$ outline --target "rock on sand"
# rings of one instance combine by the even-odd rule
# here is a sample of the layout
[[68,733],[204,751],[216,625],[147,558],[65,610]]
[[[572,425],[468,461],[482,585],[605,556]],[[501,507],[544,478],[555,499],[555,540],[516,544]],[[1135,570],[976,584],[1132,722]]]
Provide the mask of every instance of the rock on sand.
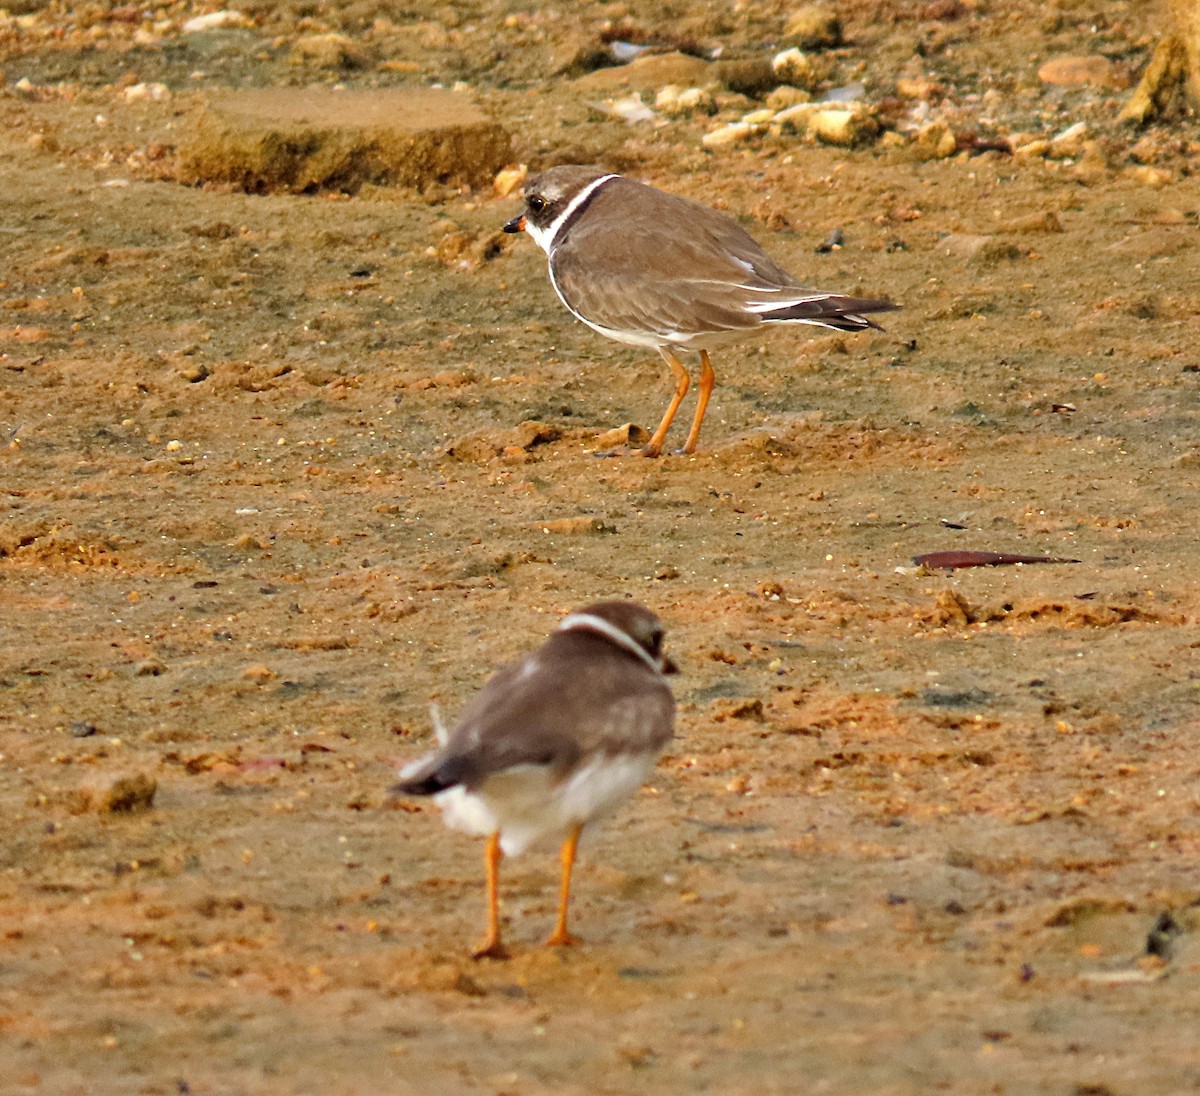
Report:
[[436,89],[344,90],[278,87],[240,90],[219,94],[208,101],[189,140],[181,144],[177,176],[184,184],[223,183],[251,192],[337,190],[354,193],[365,183],[403,185],[422,189],[435,185],[490,185],[496,171],[512,160],[510,137],[501,125],[487,118],[466,94]]

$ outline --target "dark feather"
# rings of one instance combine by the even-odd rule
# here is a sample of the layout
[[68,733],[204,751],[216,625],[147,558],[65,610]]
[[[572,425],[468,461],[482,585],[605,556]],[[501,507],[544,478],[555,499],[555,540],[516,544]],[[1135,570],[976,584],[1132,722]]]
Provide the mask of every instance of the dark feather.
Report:
[[844,331],[856,331],[871,328],[883,330],[881,326],[868,318],[864,313],[893,311],[900,307],[890,301],[852,298],[843,296],[831,296],[803,302],[777,310],[761,312],[762,319],[766,322],[806,322]]

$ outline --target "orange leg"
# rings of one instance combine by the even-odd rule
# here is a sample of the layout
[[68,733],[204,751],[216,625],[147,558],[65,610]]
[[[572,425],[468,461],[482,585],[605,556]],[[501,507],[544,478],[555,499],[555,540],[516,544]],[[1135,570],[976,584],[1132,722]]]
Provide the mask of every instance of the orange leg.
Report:
[[687,437],[683,452],[687,454],[693,453],[696,448],[701,427],[715,382],[715,375],[711,365],[707,351],[700,350],[701,370],[699,385],[698,400],[693,422]]
[[674,354],[665,347],[659,347],[659,353],[671,368],[675,379],[675,392],[658,427],[652,436],[650,441],[641,451],[642,455],[649,457],[656,457],[660,455],[665,437],[682,401],[690,386],[690,376]]
[[575,824],[569,831],[561,847],[561,877],[557,917],[555,929],[546,942],[546,946],[564,946],[578,943],[577,939],[568,932],[567,926],[571,876],[579,840],[583,824]]
[[472,956],[477,959],[484,958],[503,959],[508,957],[508,953],[501,941],[499,921],[499,866],[503,855],[500,844],[500,836],[498,832],[491,835],[485,849],[485,862],[487,897],[487,926],[485,938],[472,952]]

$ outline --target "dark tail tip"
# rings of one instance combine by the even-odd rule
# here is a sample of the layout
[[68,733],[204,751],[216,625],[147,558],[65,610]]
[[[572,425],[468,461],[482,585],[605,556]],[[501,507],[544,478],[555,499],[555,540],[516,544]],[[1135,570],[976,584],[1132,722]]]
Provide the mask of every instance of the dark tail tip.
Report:
[[414,779],[402,780],[389,789],[389,798],[393,799],[417,796],[430,796],[445,790],[452,785],[444,781],[435,770],[435,772],[420,776]]

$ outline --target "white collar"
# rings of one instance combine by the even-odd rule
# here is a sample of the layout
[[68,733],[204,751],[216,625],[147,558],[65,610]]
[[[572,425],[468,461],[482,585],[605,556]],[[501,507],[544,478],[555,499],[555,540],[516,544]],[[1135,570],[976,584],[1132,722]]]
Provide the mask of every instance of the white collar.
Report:
[[629,635],[605,619],[589,613],[572,613],[563,619],[556,631],[583,630],[595,632],[605,637],[621,648],[635,655],[656,673],[662,675],[662,666],[658,661]]

